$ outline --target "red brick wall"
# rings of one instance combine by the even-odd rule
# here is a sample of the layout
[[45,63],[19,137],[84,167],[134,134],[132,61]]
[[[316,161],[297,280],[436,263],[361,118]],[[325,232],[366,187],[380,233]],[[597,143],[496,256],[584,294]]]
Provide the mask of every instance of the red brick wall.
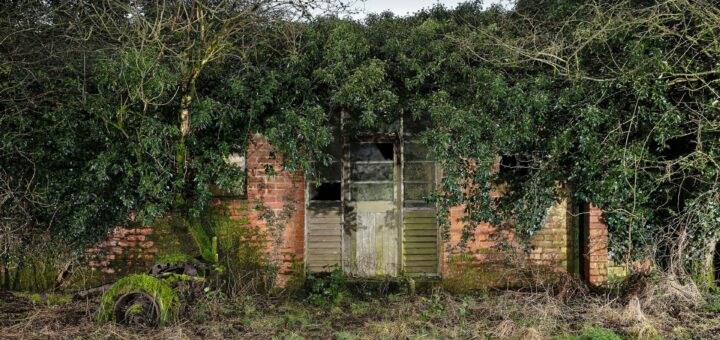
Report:
[[[265,138],[259,135],[254,135],[248,150],[247,162],[248,174],[247,193],[250,215],[250,225],[259,227],[262,232],[266,234],[266,241],[270,243],[267,249],[268,255],[279,264],[281,274],[292,274],[293,266],[303,260],[304,249],[304,190],[305,186],[304,175],[300,172],[290,173],[282,170],[282,160],[279,156],[275,157],[271,154],[271,147]],[[265,169],[270,165],[277,174],[267,174]],[[271,218],[266,218],[269,212],[273,213]]]
[[[549,267],[555,269],[564,269],[567,265],[568,234],[569,222],[567,212],[567,199],[549,209],[545,227],[530,240],[533,248],[526,258],[520,249],[516,252],[510,253],[496,249],[498,235],[493,235],[497,229],[486,223],[479,225],[474,231],[474,239],[468,242],[465,249],[458,248],[465,224],[461,221],[465,214],[462,207],[455,207],[450,209],[450,217],[449,240],[444,243],[444,250],[443,272],[447,273],[450,259],[462,253],[470,254],[480,262],[486,262],[491,263],[505,261],[510,255],[514,261],[527,261],[535,265]],[[519,247],[522,245],[513,243],[513,233],[505,232],[500,238],[506,240],[509,244]]]
[[88,249],[89,264],[91,268],[98,269],[108,274],[121,274],[130,269],[137,267],[146,267],[151,264],[155,254],[159,251],[150,237],[154,231],[150,227],[133,228],[117,227],[110,235],[107,239],[96,247]]
[[596,284],[607,280],[608,276],[608,228],[602,218],[602,210],[591,204],[589,208],[588,229],[588,242],[585,251],[587,252],[586,261],[586,265],[587,271],[586,276],[590,282]]
[[[263,244],[267,258],[279,266],[281,283],[292,273],[293,265],[302,259],[304,252],[304,176],[300,172],[292,173],[282,171],[282,158],[272,155],[271,147],[265,138],[254,134],[248,147],[246,163],[248,171],[247,192],[248,199],[217,199],[210,202],[211,205],[224,206],[226,215],[238,222],[238,227],[257,227],[263,239],[246,240]],[[88,250],[89,263],[92,268],[97,268],[108,274],[118,274],[140,268],[147,268],[152,264],[155,254],[164,247],[162,234],[150,227],[136,228],[117,227],[107,239],[96,247]],[[274,174],[265,173],[269,166],[274,170]],[[157,245],[152,239],[157,239]]]
[[[457,247],[461,240],[464,224],[460,221],[464,215],[463,207],[455,207],[450,210],[450,216],[449,240],[445,242],[442,267],[444,275],[448,275],[451,269],[450,259],[462,253],[469,254],[480,263],[492,264],[504,262],[509,258],[520,265],[530,265],[551,270],[564,271],[568,269],[569,256],[580,256],[568,250],[573,246],[570,241],[571,229],[577,226],[571,212],[567,197],[549,209],[544,227],[530,241],[533,248],[527,256],[519,249],[515,252],[507,252],[496,250],[497,243],[492,235],[496,229],[487,224],[481,224],[474,231],[474,240],[467,243],[467,248],[462,250]],[[585,275],[590,283],[599,284],[606,280],[608,276],[608,229],[601,217],[602,211],[598,208],[591,205],[589,215],[587,249],[582,250],[587,253],[585,267],[587,271]],[[502,236],[512,244],[512,234]]]
[[[248,171],[247,192],[248,199],[233,199],[215,200],[210,204],[221,204],[227,208],[226,214],[238,222],[238,227],[257,227],[262,237],[253,241],[263,244],[266,256],[280,268],[280,285],[295,268],[301,268],[304,251],[304,175],[299,172],[291,173],[282,171],[282,158],[272,154],[272,148],[265,138],[259,135],[253,135],[248,149],[246,163]],[[496,229],[487,224],[480,225],[474,232],[475,237],[467,245],[467,249],[477,261],[490,263],[504,261],[509,256],[519,256],[528,263],[557,270],[566,270],[568,261],[569,231],[573,224],[569,211],[568,200],[564,200],[549,209],[545,226],[531,241],[534,248],[527,257],[518,253],[510,254],[494,250],[496,243],[492,236]],[[159,246],[150,239],[153,228],[127,228],[119,227],[98,247],[90,249],[90,265],[107,273],[121,273],[127,268],[139,266],[147,267],[151,264]],[[591,205],[589,216],[588,229],[589,239],[586,260],[587,276],[592,283],[599,283],[607,279],[608,265],[607,238],[608,230],[601,217],[601,210]],[[455,207],[450,210],[451,225],[449,231],[449,238],[443,246],[445,250],[442,255],[442,273],[448,273],[450,257],[458,254],[458,245],[462,237],[463,225],[460,221],[463,215],[463,207]],[[503,234],[512,244],[513,234]],[[154,235],[158,242],[162,242],[162,235]],[[265,173],[271,167],[275,173]]]

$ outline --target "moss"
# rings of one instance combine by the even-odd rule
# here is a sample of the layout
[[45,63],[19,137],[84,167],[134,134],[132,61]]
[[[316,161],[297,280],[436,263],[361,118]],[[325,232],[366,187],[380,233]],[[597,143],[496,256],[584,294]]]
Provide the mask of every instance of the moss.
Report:
[[199,256],[200,254],[193,238],[188,231],[187,225],[185,226],[182,218],[173,216],[169,216],[164,218],[156,220],[152,225],[153,233],[150,239],[155,242],[155,246],[159,251],[155,256],[156,259],[167,257],[172,257],[184,254],[193,257]]
[[201,261],[190,255],[184,254],[169,254],[157,256],[155,260],[155,264],[172,263],[188,263],[201,264]]
[[195,219],[188,222],[188,230],[193,238],[200,251],[200,254],[205,261],[211,263],[216,263],[217,259],[215,249],[213,245],[212,237],[203,225],[202,220]]
[[168,273],[164,273],[163,277],[162,277],[164,281],[170,284],[186,281],[202,282],[206,282],[206,279],[202,277],[192,276],[191,276],[184,274]]
[[53,290],[60,270],[62,270],[66,254],[58,254],[46,249],[27,251],[19,263],[7,263],[0,262],[0,289],[4,289],[18,291],[45,292]]
[[110,287],[110,289],[103,294],[98,312],[96,317],[98,321],[116,321],[113,311],[116,300],[123,295],[135,291],[144,292],[149,295],[155,300],[159,307],[159,324],[166,324],[174,320],[177,315],[180,303],[178,296],[166,282],[146,274],[137,274],[123,277]]

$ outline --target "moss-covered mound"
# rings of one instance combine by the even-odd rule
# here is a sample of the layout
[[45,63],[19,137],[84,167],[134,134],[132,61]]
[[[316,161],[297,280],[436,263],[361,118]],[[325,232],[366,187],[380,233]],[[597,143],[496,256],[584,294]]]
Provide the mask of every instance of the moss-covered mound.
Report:
[[140,292],[145,293],[153,298],[158,307],[158,324],[166,324],[175,319],[180,305],[180,301],[177,295],[169,285],[162,280],[146,274],[136,274],[127,276],[119,280],[110,287],[110,289],[103,294],[97,316],[98,321],[112,321],[116,322],[121,320],[115,320],[114,308],[118,299],[124,295],[133,292]]

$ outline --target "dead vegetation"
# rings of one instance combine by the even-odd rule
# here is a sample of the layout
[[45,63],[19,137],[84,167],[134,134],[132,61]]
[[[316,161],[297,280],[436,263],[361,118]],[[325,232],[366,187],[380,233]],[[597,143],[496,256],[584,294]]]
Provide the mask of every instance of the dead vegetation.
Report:
[[555,337],[559,339],[611,339],[628,338],[651,339],[660,338],[683,339],[720,337],[720,297],[700,291],[667,277],[648,275],[641,277],[633,277],[621,284],[602,289],[591,290],[567,278],[556,284],[522,290],[490,291],[486,293],[469,295],[449,294],[439,289],[413,296],[402,292],[372,297],[350,294],[340,302],[309,303],[307,299],[260,295],[231,298],[219,293],[211,293],[183,313],[181,319],[172,325],[159,328],[134,328],[92,321],[98,304],[97,300],[52,303],[50,298],[38,299],[7,293],[0,295],[0,325],[4,329],[0,337],[19,338],[73,338],[77,337],[138,339],[253,338],[314,338],[361,339],[388,338],[469,338],[542,339]]

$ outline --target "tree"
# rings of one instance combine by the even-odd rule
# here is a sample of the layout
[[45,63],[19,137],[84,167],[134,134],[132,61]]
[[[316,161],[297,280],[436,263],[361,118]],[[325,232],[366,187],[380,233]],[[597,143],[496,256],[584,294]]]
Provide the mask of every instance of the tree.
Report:
[[[492,66],[501,89],[497,107],[486,107],[475,116],[487,117],[493,128],[486,130],[493,142],[473,141],[513,160],[495,179],[510,185],[508,195],[501,198],[506,214],[515,217],[519,229],[532,230],[536,222],[522,223],[522,216],[542,216],[542,208],[531,212],[531,207],[547,207],[554,197],[551,188],[559,181],[570,182],[579,200],[592,202],[603,208],[610,230],[612,256],[631,262],[638,258],[655,258],[660,265],[682,274],[687,269],[697,269],[696,260],[703,260],[718,240],[718,99],[718,27],[720,16],[717,6],[708,1],[625,1],[600,4],[592,2],[540,2],[520,1],[514,11],[499,14],[494,24],[474,27],[472,35],[456,40],[469,58]],[[468,134],[473,125],[453,127],[450,138]],[[483,173],[489,169],[486,161]]]
[[[4,267],[23,262],[9,245],[25,247],[49,242],[68,244],[71,250],[79,251],[103,238],[111,228],[130,223],[149,223],[152,219],[173,212],[188,221],[205,209],[212,185],[228,191],[237,190],[244,177],[241,170],[226,164],[228,155],[244,152],[249,134],[263,130],[286,103],[271,100],[279,90],[272,82],[277,72],[253,66],[258,50],[276,47],[276,56],[293,46],[295,35],[312,12],[332,13],[347,8],[342,2],[331,0],[274,1],[268,0],[208,1],[134,1],[106,0],[95,2],[11,2],[1,6],[0,71],[3,76],[1,111],[0,171],[2,184],[2,235]],[[308,120],[322,119],[323,113],[316,110],[298,114],[299,120],[272,129],[293,133]],[[299,159],[313,157],[313,146],[323,144],[322,140],[296,156],[297,163],[310,164]],[[243,83],[251,79],[258,83]]]

